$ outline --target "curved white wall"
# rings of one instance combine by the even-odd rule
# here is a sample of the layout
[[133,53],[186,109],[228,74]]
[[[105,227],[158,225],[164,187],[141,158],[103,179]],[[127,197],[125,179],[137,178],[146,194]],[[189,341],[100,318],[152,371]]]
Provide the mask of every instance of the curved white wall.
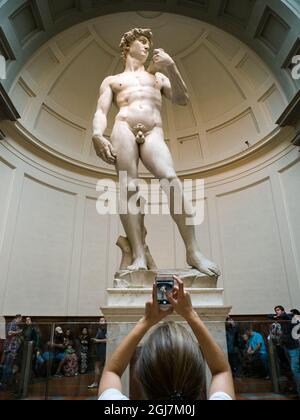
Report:
[[[97,194],[95,188],[97,178],[60,167],[27,144],[12,125],[4,126],[9,138],[0,143],[0,273],[0,313],[12,315],[17,312],[29,313],[33,315],[97,315],[101,305],[105,305],[105,290],[113,285],[113,277],[120,261],[120,255],[115,242],[121,230],[118,216],[99,216],[96,212]],[[199,240],[205,253],[221,265],[223,273],[220,284],[225,286],[226,304],[233,305],[234,313],[266,313],[279,303],[290,307],[299,305],[300,297],[300,207],[299,194],[300,162],[298,150],[289,144],[294,130],[286,129],[277,135],[272,144],[247,161],[219,173],[206,175],[206,215],[204,224],[197,229]],[[152,216],[147,218],[149,234],[148,241],[160,268],[181,268],[185,266],[184,246],[169,216]]]
[[[191,100],[187,107],[175,106],[168,101],[164,101],[163,116],[166,142],[171,150],[178,173],[183,174],[221,164],[239,156],[246,154],[262,142],[276,129],[276,121],[287,105],[285,94],[271,71],[253,50],[227,33],[213,26],[195,19],[169,14],[142,14],[133,12],[105,16],[78,25],[52,39],[37,51],[22,70],[12,87],[10,93],[14,103],[22,117],[19,125],[30,133],[38,144],[51,153],[78,164],[104,172],[113,174],[115,169],[99,160],[91,146],[92,122],[99,94],[99,87],[106,76],[124,71],[118,46],[123,33],[134,27],[152,27],[156,47],[163,47],[175,60],[187,84]],[[109,115],[107,135],[111,134],[116,110],[114,106]],[[150,175],[141,164],[141,175]],[[252,145],[249,151],[246,141]]]

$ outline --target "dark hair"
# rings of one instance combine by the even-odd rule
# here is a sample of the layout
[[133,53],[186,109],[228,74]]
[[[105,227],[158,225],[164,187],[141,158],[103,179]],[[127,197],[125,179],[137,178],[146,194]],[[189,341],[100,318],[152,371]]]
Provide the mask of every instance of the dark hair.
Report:
[[285,308],[283,306],[279,305],[274,308],[275,313],[277,309],[282,310],[280,311],[285,312]]
[[136,365],[136,371],[137,377],[142,387],[145,398],[149,400],[170,400],[175,399],[195,401],[200,399],[203,388],[205,376],[203,356],[198,344],[187,329],[181,325],[173,322],[169,322],[158,326],[149,336],[146,340],[143,346]]
[[73,331],[69,328],[65,331],[65,336],[67,336],[68,331],[69,333],[69,338],[72,339],[73,339]]
[[300,315],[300,311],[296,309],[292,309],[291,312],[293,315]]
[[105,332],[106,335],[108,327],[107,326],[107,321],[105,317],[106,316],[101,316],[99,319],[99,321],[103,319],[104,321],[105,319],[105,324],[103,324],[99,327]]
[[21,314],[17,314],[15,317],[15,319],[22,318],[22,315]]

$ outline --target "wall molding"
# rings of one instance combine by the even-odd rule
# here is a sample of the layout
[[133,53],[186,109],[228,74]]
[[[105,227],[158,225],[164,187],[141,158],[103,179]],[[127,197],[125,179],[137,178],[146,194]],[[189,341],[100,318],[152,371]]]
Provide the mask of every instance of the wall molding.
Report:
[[[9,153],[15,165],[18,165],[17,161],[21,161],[23,165],[29,165],[33,169],[56,179],[74,185],[92,190],[95,192],[96,184],[99,179],[108,178],[117,182],[118,181],[116,173],[110,175],[83,170],[78,167],[72,165],[68,165],[37,148],[30,143],[24,141],[21,135],[16,135],[15,128],[13,134],[9,131],[7,139],[2,142],[3,151]],[[279,161],[286,156],[294,152],[295,150],[291,143],[295,131],[290,127],[286,127],[266,146],[253,155],[251,155],[242,162],[218,171],[193,175],[185,176],[185,179],[206,178],[206,190],[210,190],[221,185],[225,185],[235,181],[239,181],[263,170]],[[149,178],[144,181],[149,182],[154,180]]]
[[[209,164],[202,167],[193,169],[189,171],[178,171],[178,177],[188,177],[196,175],[207,177],[222,172],[227,171],[233,168],[247,160],[254,159],[268,147],[281,139],[284,140],[288,134],[288,129],[276,128],[273,131],[259,142],[240,153],[232,157],[219,162],[215,164]],[[95,166],[72,158],[58,151],[43,143],[23,126],[19,121],[14,124],[6,125],[6,129],[12,138],[14,138],[16,134],[21,136],[25,142],[32,145],[36,150],[48,155],[61,164],[62,163],[72,168],[75,172],[80,171],[84,171],[89,175],[93,176],[97,175],[102,178],[105,176],[116,177],[116,173],[114,169],[110,170],[101,168]],[[147,179],[152,179],[153,177],[149,174],[140,173],[140,177]]]
[[20,117],[20,116],[14,105],[3,86],[1,82],[0,83],[0,121],[7,120],[13,121],[17,121]]
[[277,124],[281,127],[286,127],[284,126],[290,125],[294,126],[299,123],[300,119],[300,89],[298,92],[289,104],[280,117],[276,123]]
[[300,89],[299,91],[295,96],[278,120],[277,123],[280,127],[293,126],[296,128],[296,135],[294,139],[292,141],[295,146],[300,146]]

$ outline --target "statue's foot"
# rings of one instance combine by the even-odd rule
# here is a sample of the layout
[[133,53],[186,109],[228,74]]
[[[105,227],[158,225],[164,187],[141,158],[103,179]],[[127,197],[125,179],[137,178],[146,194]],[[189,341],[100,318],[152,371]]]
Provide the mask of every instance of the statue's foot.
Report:
[[146,258],[142,257],[140,257],[135,260],[132,265],[128,266],[128,270],[131,271],[144,271],[148,269],[147,262]]
[[187,261],[189,265],[198,270],[202,273],[207,275],[211,277],[218,277],[222,274],[218,266],[214,263],[207,259],[204,255],[199,252],[194,252],[192,251],[187,253]]

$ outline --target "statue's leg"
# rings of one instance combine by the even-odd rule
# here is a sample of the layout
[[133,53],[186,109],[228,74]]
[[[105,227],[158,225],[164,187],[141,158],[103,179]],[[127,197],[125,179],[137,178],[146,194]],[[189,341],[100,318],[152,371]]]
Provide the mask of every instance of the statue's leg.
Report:
[[156,264],[148,246],[146,242],[147,232],[147,230],[145,226],[145,217],[143,213],[142,220],[143,239],[143,240],[146,257],[147,261],[147,265],[149,270],[157,270],[158,268]]
[[124,237],[120,236],[116,244],[121,250],[122,254],[122,259],[119,270],[121,271],[125,271],[130,266],[131,266],[133,261],[132,252],[131,246],[128,239]]
[[[175,186],[176,198],[181,201],[182,213],[177,215],[174,203],[174,190],[171,188],[170,201],[170,210],[173,218],[177,225],[186,247],[188,264],[197,269],[201,272],[210,276],[220,276],[220,271],[217,265],[210,261],[201,253],[196,239],[195,226],[191,226],[187,225],[186,220],[191,216],[185,210],[189,208],[189,204],[185,197],[181,182],[177,176],[171,154],[164,140],[164,134],[162,128],[155,128],[146,139],[145,144],[141,146],[140,150],[141,158],[146,168],[156,177],[161,180],[167,180]],[[170,190],[165,192],[169,194]]]
[[[120,203],[122,208],[128,208],[128,203],[130,199],[135,193],[127,190],[130,187],[138,177],[139,149],[134,135],[125,122],[116,122],[112,135],[111,140],[117,154],[117,161],[116,168],[119,175],[122,172],[126,172],[127,176],[127,180],[122,178],[120,180],[120,187],[123,191],[127,188],[126,200],[121,194],[121,199],[126,201]],[[144,249],[142,223],[142,215],[138,214],[139,215],[131,214],[128,210],[127,214],[120,214],[120,216],[123,226],[132,249],[133,259],[133,263],[127,268],[132,271],[141,270],[147,270],[147,262]]]

